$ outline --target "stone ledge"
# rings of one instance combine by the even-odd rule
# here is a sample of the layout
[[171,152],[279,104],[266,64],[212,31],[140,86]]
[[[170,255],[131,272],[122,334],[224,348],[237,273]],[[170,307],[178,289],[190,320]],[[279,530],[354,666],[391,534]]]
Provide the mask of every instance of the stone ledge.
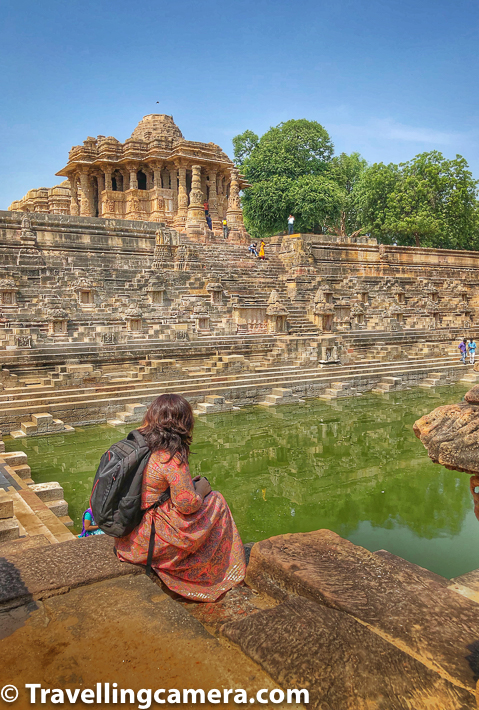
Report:
[[426,574],[412,571],[393,559],[383,560],[380,556],[353,544],[327,529],[310,533],[282,535],[254,544],[246,577],[247,584],[281,601],[286,601],[292,595],[302,596],[322,605],[348,613],[404,651],[423,662],[444,677],[474,692],[476,683],[475,673],[479,659],[478,643],[479,635],[478,607],[475,602],[436,582]]
[[13,553],[6,553],[4,557],[0,557],[0,604],[23,598],[41,599],[56,593],[62,593],[66,590],[104,580],[122,576],[140,574],[144,572],[143,568],[118,560],[113,549],[113,538],[104,535],[81,539],[75,539],[43,547],[40,554],[36,549],[28,549]]
[[346,709],[429,710],[440,708],[444,710],[463,710],[475,707],[473,694],[441,678],[438,674],[359,623],[347,614],[321,606],[311,601],[297,597],[292,598],[273,609],[263,610],[244,618],[227,623],[222,628],[222,634],[262,667],[282,688],[304,688],[309,690],[310,700],[308,707],[320,709]]

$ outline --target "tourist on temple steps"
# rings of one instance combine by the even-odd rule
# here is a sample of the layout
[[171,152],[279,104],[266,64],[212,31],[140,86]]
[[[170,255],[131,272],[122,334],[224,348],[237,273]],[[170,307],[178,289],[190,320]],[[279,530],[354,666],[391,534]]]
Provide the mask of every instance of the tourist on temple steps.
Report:
[[262,239],[260,245],[259,253],[258,255],[261,260],[264,260],[265,258],[265,243]]
[[295,219],[293,215],[290,214],[287,221],[288,221],[288,234],[293,234],[294,232],[294,223]]
[[207,215],[209,214],[209,205],[208,201],[205,201],[203,207],[204,205],[205,215]]
[[208,215],[210,214],[206,214],[206,220],[209,230],[212,230],[212,221],[210,216]]
[[475,339],[470,339],[468,345],[468,352],[470,360],[470,364],[474,366],[475,358],[476,344],[474,340]]
[[257,257],[258,257],[257,244],[254,242],[252,242],[249,247],[248,252],[252,254]]
[[466,352],[467,348],[466,343],[467,342],[465,338],[460,342],[460,343],[458,347],[461,353],[461,362],[466,365]]
[[228,226],[226,218],[224,218],[222,222],[223,230],[223,236],[225,240],[228,236]]
[[[242,583],[245,575],[245,559],[243,545],[228,506],[221,493],[212,490],[206,478],[198,476],[192,480],[188,464],[194,419],[191,406],[182,396],[175,394],[163,394],[152,403],[147,412],[140,430],[152,452],[143,475],[142,494],[142,508],[145,512],[139,525],[128,535],[115,541],[117,556],[122,560],[137,564],[146,565],[152,521],[155,527],[152,568],[168,588],[182,596],[196,601],[213,602],[230,589]],[[151,508],[169,488],[170,498],[156,507]]]

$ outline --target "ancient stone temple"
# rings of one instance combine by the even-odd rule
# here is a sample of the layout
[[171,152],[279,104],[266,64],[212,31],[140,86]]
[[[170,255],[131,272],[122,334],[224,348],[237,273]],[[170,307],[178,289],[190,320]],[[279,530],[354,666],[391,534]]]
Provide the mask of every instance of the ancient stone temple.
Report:
[[68,164],[56,174],[67,178],[67,182],[50,189],[30,190],[24,198],[10,204],[9,211],[42,212],[53,214],[162,222],[192,237],[203,237],[207,230],[204,203],[207,202],[213,233],[221,234],[223,219],[227,218],[231,241],[245,236],[239,192],[248,185],[226,154],[216,144],[186,141],[170,115],[152,114],[142,119],[129,138],[123,143],[110,136],[89,137],[79,146],[75,146],[70,150]]

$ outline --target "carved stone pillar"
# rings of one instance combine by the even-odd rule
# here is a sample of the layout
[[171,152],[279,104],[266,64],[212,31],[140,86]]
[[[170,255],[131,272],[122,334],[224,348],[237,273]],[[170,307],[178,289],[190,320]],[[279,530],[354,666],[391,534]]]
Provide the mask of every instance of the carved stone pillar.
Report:
[[178,199],[177,176],[177,171],[176,167],[172,168],[170,167],[169,171],[170,179],[170,188],[173,193],[173,203],[172,207],[173,213],[176,213],[178,206]]
[[229,230],[239,233],[239,235],[245,234],[241,204],[239,193],[240,192],[239,183],[239,171],[235,168],[231,168],[231,180],[229,192],[228,205],[226,215]]
[[203,193],[203,202],[206,201],[207,197],[207,177],[206,173],[204,169],[202,169],[201,172],[201,189]]
[[77,180],[76,174],[73,176],[68,178],[70,185],[71,200],[70,207],[70,214],[76,216],[80,214],[80,210],[78,201]]
[[99,172],[97,176],[98,190],[98,196],[100,200],[100,198],[101,192],[105,190],[106,188],[106,181],[105,176],[103,172]]
[[201,165],[192,165],[192,184],[190,194],[190,203],[187,210],[186,229],[187,233],[193,235],[203,234],[205,227],[205,213],[203,204],[204,196],[201,187]]
[[137,170],[136,166],[130,166],[132,165],[128,166],[129,172],[129,189],[138,189]]
[[226,213],[225,209],[224,178],[221,173],[217,179],[217,196],[218,212],[220,220],[224,220],[223,219]]
[[209,213],[213,222],[218,224],[213,226],[220,228],[220,217],[218,211],[217,183],[217,175],[216,171],[210,171],[209,176]]
[[163,169],[161,173],[162,179],[162,187],[165,189],[169,189],[169,173],[167,169]]
[[181,229],[185,227],[188,205],[188,198],[186,178],[186,167],[181,165],[178,168],[179,183],[178,188],[178,207],[175,222],[175,226]]
[[83,216],[93,216],[93,199],[91,181],[91,177],[88,172],[88,169],[86,169],[80,173],[81,198],[80,213]]
[[152,163],[153,171],[153,187],[157,189],[161,189],[162,185],[161,180],[161,175],[162,163],[156,162]]
[[105,189],[111,191],[112,189],[112,173],[111,169],[105,169],[104,176],[105,174]]

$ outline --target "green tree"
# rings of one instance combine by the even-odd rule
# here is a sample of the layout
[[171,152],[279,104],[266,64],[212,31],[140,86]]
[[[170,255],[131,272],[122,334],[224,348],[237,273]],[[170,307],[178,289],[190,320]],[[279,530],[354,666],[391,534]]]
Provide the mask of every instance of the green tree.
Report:
[[256,147],[259,141],[258,137],[252,130],[247,130],[244,132],[236,136],[232,139],[234,150],[234,159],[237,164],[242,165],[250,156],[252,152]]
[[386,165],[382,163],[376,163],[365,169],[355,186],[354,197],[354,202],[358,220],[365,229],[382,242],[391,244],[394,238],[387,234],[385,228],[386,211],[389,198],[395,189],[399,176],[399,167],[393,164]]
[[361,176],[367,168],[367,161],[361,157],[359,153],[355,152],[350,155],[343,153],[333,158],[327,168],[326,176],[336,184],[343,191],[342,206],[338,225],[330,225],[330,230],[335,232],[342,236],[349,235],[356,231],[363,231],[361,222],[356,202],[356,192]]
[[[243,194],[243,205],[246,228],[256,237],[266,236],[285,228],[288,215],[291,211],[296,216],[296,227],[305,229],[307,225],[323,223],[325,219],[337,219],[341,196],[333,182],[324,177],[333,152],[333,146],[328,133],[319,123],[302,119],[288,121],[270,129],[259,139],[253,132],[248,130],[233,139],[236,159],[240,169],[252,186]],[[308,176],[310,181],[303,181]]]
[[383,242],[441,248],[475,248],[477,244],[477,182],[472,177],[465,159],[458,155],[454,160],[447,160],[437,150],[420,154],[412,160],[398,166],[378,164],[369,167],[360,179],[356,195],[359,214],[365,226]]
[[308,175],[293,181],[287,194],[291,200],[291,213],[297,215],[295,225],[297,231],[312,233],[322,232],[325,225],[335,224],[340,220],[344,205],[345,193],[336,183],[320,176]]

